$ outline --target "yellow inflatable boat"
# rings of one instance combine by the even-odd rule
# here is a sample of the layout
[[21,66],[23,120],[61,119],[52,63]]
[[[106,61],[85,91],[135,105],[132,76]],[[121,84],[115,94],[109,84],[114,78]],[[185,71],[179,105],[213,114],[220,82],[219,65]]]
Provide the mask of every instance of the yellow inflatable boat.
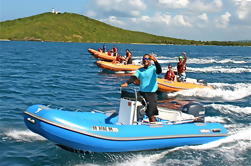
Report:
[[186,82],[170,81],[166,79],[162,78],[158,78],[157,80],[158,84],[158,91],[163,92],[173,92],[177,91],[186,90],[197,88],[212,88],[212,87],[207,85],[206,83],[202,81],[198,81],[195,79],[187,79],[187,81]]
[[97,51],[98,50],[90,49],[89,47],[88,52],[89,52],[96,58],[107,61],[112,61],[116,59],[116,57],[111,55],[107,55],[109,54],[106,52],[105,53]]
[[96,62],[97,66],[98,66],[103,69],[104,69],[117,72],[122,71],[124,71],[129,72],[134,71],[140,68],[141,67],[143,66],[139,65],[129,64],[128,65],[117,63],[108,62],[104,61],[98,61]]

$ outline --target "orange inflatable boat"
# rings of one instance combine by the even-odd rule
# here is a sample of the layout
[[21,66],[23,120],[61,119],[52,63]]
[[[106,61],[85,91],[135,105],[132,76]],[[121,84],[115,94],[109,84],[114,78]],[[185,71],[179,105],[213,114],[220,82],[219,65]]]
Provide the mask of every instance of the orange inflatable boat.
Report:
[[100,52],[96,50],[92,49],[89,48],[88,51],[89,52],[96,58],[107,61],[112,61],[116,59],[116,57],[114,56],[109,55],[106,53]]
[[119,71],[131,72],[136,70],[140,68],[141,67],[143,66],[139,65],[129,64],[127,65],[118,63],[114,63],[105,61],[97,61],[96,63],[100,68],[112,71],[120,72]]
[[[163,78],[159,78],[157,79],[158,85],[158,91],[163,92],[172,92],[184,90],[187,90],[195,88],[212,88],[212,87],[205,84],[206,83],[201,83],[194,79],[187,79],[187,82],[170,81]],[[194,81],[191,81],[192,80]]]

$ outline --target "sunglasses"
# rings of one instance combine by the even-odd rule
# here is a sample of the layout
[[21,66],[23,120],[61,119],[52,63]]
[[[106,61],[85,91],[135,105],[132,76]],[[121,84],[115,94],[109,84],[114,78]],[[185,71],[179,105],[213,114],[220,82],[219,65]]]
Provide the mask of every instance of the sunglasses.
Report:
[[149,58],[143,58],[143,60],[152,60]]

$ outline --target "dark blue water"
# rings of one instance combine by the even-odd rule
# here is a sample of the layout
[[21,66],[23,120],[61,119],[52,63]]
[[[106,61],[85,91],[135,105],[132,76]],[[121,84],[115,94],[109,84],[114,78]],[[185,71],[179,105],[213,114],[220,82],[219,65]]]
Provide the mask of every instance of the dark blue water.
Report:
[[56,146],[51,142],[29,131],[23,123],[23,111],[32,104],[43,104],[51,107],[77,111],[99,110],[104,111],[117,109],[119,105],[119,85],[129,77],[124,75],[103,73],[95,64],[95,59],[87,52],[87,48],[95,48],[102,47],[102,44],[69,43],[37,42],[0,42],[0,158],[0,166],[11,165],[29,166],[38,165],[64,165],[68,166],[87,165],[114,165],[118,166],[139,165],[176,165],[220,165],[245,166],[251,164],[251,47],[196,46],[156,45],[107,44],[108,49],[116,45],[122,55],[127,48],[131,50],[136,60],[140,59],[144,53],[156,53],[159,60],[165,72],[169,63],[173,65],[177,64],[177,57],[181,52],[186,51],[189,57],[187,71],[188,77],[205,80],[216,89],[209,90],[198,89],[169,94],[168,98],[177,98],[187,100],[191,99],[200,101],[205,105],[207,113],[206,121],[222,123],[229,131],[230,136],[225,139],[205,145],[180,147],[166,150],[122,153],[101,153],[79,154],[66,151]]

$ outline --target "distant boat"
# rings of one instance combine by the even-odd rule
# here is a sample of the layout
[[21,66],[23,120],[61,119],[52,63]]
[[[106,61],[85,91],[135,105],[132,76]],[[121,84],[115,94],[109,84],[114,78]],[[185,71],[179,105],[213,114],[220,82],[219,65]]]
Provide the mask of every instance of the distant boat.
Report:
[[103,61],[97,61],[96,63],[99,68],[100,66],[100,68],[112,71],[119,72],[119,71],[130,72],[134,71],[144,66],[140,65],[129,64],[127,65],[119,63],[115,63]]
[[88,51],[89,52],[96,58],[107,61],[112,61],[116,59],[116,57],[111,55],[107,55],[109,54],[106,52],[105,53],[92,49],[89,48]]

